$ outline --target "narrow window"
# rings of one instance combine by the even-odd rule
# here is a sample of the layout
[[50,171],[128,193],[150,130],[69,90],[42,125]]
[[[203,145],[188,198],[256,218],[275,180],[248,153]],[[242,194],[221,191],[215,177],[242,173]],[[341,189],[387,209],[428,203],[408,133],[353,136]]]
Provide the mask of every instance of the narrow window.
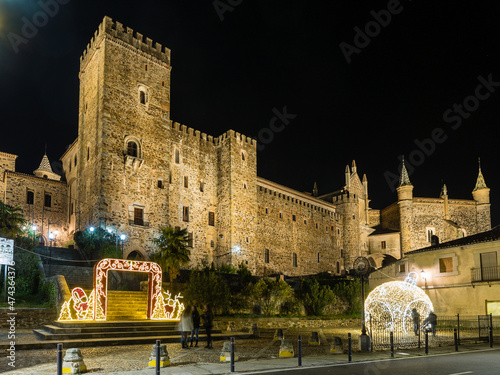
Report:
[[381,249],[386,249],[386,241],[381,241]]
[[27,191],[27,204],[31,204],[30,205],[34,204],[34,192],[32,191]]
[[295,253],[293,253],[293,267],[297,267],[297,254]]
[[209,212],[209,218],[208,222],[209,226],[215,226],[215,213],[213,212]]
[[174,153],[175,155],[175,163],[178,164],[179,164],[180,160],[179,150],[178,152],[177,148]]
[[183,221],[185,222],[189,222],[189,208],[188,206],[184,206],[183,209]]
[[146,103],[146,94],[143,90],[139,91],[139,97],[140,103],[145,105]]
[[45,194],[44,199],[44,205],[45,207],[49,207],[50,209],[51,205],[51,195],[49,194]]
[[304,225],[307,225],[307,221],[308,220],[304,219]]
[[74,165],[76,168],[77,164],[77,157],[75,154],[74,161]]
[[406,271],[406,267],[405,263],[401,263],[400,265],[399,263],[399,273],[405,273]]
[[90,147],[87,147],[87,161],[89,161],[90,155]]
[[292,216],[292,219],[295,223],[296,219],[296,215],[294,213]]
[[189,234],[188,232],[187,246],[192,248],[193,246],[194,241],[193,240],[193,234],[191,231]]
[[320,254],[318,251],[317,256],[317,263],[320,263]]
[[142,208],[134,207],[134,224],[137,225],[143,226],[144,224],[144,211]]
[[133,141],[129,141],[127,144],[127,155],[134,157],[137,157],[138,155],[138,147],[137,143]]
[[241,155],[243,161],[245,161],[245,154],[243,151]]
[[269,210],[266,206],[265,211],[266,212],[264,213],[269,214]]
[[161,81],[161,86],[164,87],[165,87],[165,81]]
[[353,220],[355,220],[355,215],[352,216]]
[[144,64],[144,70],[147,71],[148,71],[148,65],[146,64]]
[[157,184],[158,188],[162,189],[164,188],[163,181],[164,180],[158,180]]
[[269,254],[270,256],[269,252],[269,249],[265,249],[265,263],[269,263]]
[[73,215],[74,211],[74,203],[71,203],[70,206],[70,215]]
[[316,223],[316,229],[318,229],[318,223]]
[[336,273],[339,274],[340,274],[340,264],[337,260],[336,265]]
[[188,176],[184,176],[184,188],[188,188]]
[[281,211],[279,214],[279,218],[282,219],[283,219],[283,215]]
[[211,244],[210,242],[211,248],[213,248],[215,247],[215,243],[214,240],[211,240]]
[[244,182],[243,187],[246,191],[247,188],[247,184],[245,183]]
[[200,192],[204,192],[204,187],[205,183],[202,181],[200,181]]

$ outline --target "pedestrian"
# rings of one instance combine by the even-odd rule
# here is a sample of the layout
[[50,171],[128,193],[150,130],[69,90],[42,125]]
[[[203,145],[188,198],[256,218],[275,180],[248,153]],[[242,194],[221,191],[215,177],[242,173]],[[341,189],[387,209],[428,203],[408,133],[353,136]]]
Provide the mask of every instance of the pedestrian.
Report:
[[193,328],[191,332],[190,345],[190,347],[193,347],[193,339],[195,335],[195,341],[195,347],[198,347],[199,334],[200,320],[200,315],[195,305],[193,305],[191,311],[193,324]]
[[206,332],[207,338],[207,344],[204,348],[213,349],[212,342],[212,338],[213,316],[212,310],[210,304],[206,304],[208,305],[205,305],[205,311],[203,317],[204,323],[204,327]]
[[412,309],[412,313],[413,327],[415,336],[418,336],[419,326],[420,316],[416,308],[414,308]]
[[437,320],[437,316],[433,313],[435,312],[431,311],[426,319],[423,324],[424,328],[425,326],[427,330],[428,328],[428,332],[432,332],[433,336],[435,336],[436,332]]
[[182,348],[184,349],[188,349],[188,337],[193,328],[193,322],[191,312],[191,307],[187,306],[183,312],[181,316],[180,322],[181,340]]

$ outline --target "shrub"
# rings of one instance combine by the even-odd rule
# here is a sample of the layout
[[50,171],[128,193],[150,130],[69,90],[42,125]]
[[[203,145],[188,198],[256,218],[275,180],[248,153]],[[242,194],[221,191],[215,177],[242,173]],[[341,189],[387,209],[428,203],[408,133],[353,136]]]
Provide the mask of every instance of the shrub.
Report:
[[201,271],[197,270],[192,270],[190,276],[189,285],[185,292],[185,296],[188,301],[195,302],[199,305],[212,304],[214,311],[221,311],[225,313],[229,311],[230,291],[228,285],[221,276],[217,275],[214,271],[208,270]]
[[338,299],[329,286],[325,285],[321,286],[317,280],[313,278],[311,278],[301,281],[301,285],[298,294],[302,301],[307,313],[310,315],[318,316],[323,314],[325,307],[333,303]]
[[263,278],[249,288],[249,294],[253,303],[260,306],[264,315],[270,315],[279,313],[282,304],[292,299],[293,295],[293,289],[285,282],[281,280],[275,280]]

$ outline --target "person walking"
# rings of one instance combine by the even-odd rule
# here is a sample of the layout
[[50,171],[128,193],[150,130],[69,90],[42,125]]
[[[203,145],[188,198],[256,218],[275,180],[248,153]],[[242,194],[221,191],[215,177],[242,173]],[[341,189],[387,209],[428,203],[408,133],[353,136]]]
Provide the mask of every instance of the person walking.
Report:
[[193,347],[193,341],[195,335],[195,341],[195,347],[198,347],[199,334],[200,322],[200,315],[195,305],[193,305],[191,311],[193,324],[193,328],[191,332],[190,345],[190,347]]
[[423,325],[428,331],[432,332],[433,338],[436,334],[437,318],[436,313],[435,315],[433,311],[431,311],[426,319],[423,324]]
[[205,311],[203,316],[204,322],[204,327],[206,332],[207,338],[207,345],[204,347],[208,349],[213,349],[212,342],[212,336],[213,319],[213,315],[210,304],[206,305],[205,306]]
[[183,312],[180,320],[181,340],[182,348],[184,349],[188,349],[188,337],[193,328],[193,322],[191,312],[191,307],[187,306]]

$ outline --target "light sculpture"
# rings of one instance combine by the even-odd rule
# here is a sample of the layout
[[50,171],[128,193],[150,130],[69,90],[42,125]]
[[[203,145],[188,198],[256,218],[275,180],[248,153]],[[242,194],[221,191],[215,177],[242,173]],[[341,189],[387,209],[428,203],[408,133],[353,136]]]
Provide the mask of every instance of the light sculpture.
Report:
[[58,321],[102,321],[106,320],[107,312],[107,289],[108,273],[110,270],[148,273],[149,277],[148,284],[148,306],[147,315],[148,319],[159,320],[179,320],[185,306],[179,300],[183,297],[179,294],[172,299],[170,292],[163,292],[162,287],[162,273],[161,268],[157,263],[151,262],[137,261],[117,259],[103,259],[94,266],[94,288],[88,297],[82,288],[73,288],[70,299],[63,303]]
[[385,283],[375,288],[368,296],[365,302],[365,307],[366,323],[368,328],[373,331],[378,330],[384,330],[398,332],[406,334],[413,329],[412,309],[415,309],[419,313],[421,320],[425,319],[433,309],[432,303],[423,290],[416,285],[416,273],[410,273],[404,281],[394,281]]

